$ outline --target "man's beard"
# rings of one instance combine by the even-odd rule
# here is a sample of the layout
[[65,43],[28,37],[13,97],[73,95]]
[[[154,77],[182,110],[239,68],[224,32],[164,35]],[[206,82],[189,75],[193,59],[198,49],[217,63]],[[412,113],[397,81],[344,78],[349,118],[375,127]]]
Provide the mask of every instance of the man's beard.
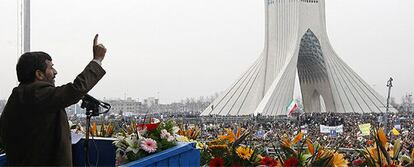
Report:
[[46,78],[45,81],[53,85],[54,87],[55,85],[55,78],[54,80],[55,77],[54,76],[50,78]]

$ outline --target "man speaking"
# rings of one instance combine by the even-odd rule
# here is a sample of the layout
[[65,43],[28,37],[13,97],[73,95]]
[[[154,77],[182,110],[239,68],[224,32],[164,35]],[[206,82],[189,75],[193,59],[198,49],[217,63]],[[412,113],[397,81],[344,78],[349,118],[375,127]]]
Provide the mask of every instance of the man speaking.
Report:
[[25,165],[32,166],[38,165],[45,166],[72,166],[72,158],[70,132],[65,108],[78,102],[87,92],[91,90],[104,75],[106,71],[101,67],[101,63],[105,56],[106,49],[102,44],[98,44],[98,33],[93,40],[93,59],[75,79],[73,83],[69,83],[64,85],[55,87],[55,77],[57,73],[53,66],[52,59],[47,53],[41,52],[28,52],[21,55],[16,66],[17,76],[19,85],[13,89],[0,118],[0,138],[5,150],[7,158],[7,165],[14,166],[21,166]]

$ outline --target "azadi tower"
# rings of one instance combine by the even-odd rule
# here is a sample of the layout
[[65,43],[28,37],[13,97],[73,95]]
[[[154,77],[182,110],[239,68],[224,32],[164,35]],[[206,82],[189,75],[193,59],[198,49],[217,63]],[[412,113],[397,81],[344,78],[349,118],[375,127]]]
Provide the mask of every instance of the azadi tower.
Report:
[[[246,72],[208,107],[200,115],[224,115],[231,116],[256,114],[267,115],[286,115],[288,105],[293,97],[296,74],[298,74],[305,112],[321,112],[321,104],[325,105],[326,112],[343,113],[353,112],[358,113],[374,113],[385,112],[386,99],[377,93],[336,54],[329,42],[326,29],[325,0],[266,0],[265,19],[265,44],[264,49],[260,56]],[[391,107],[390,112],[397,111]]]

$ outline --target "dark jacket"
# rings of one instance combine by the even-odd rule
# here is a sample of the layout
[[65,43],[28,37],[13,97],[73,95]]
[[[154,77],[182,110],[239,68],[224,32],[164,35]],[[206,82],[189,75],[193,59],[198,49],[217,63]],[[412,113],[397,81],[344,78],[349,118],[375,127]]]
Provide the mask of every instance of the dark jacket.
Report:
[[7,164],[14,166],[28,165],[57,166],[72,166],[72,158],[70,132],[67,116],[64,109],[69,106],[78,102],[88,91],[92,89],[103,76],[105,72],[100,65],[93,61],[91,61],[82,72],[76,78],[73,83],[69,83],[62,86],[56,87],[49,83],[41,81],[36,81],[29,84],[21,84],[13,90],[9,98],[0,118],[0,137],[5,149],[7,158]]

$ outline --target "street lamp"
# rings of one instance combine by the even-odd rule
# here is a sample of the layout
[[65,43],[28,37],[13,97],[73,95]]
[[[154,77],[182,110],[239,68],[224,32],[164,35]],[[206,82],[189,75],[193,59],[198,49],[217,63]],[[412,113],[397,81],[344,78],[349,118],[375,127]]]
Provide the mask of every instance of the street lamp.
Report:
[[385,85],[389,88],[388,91],[388,95],[387,100],[386,111],[384,115],[385,119],[384,124],[384,130],[387,135],[388,122],[388,118],[389,106],[390,96],[392,84],[393,79],[391,76],[390,78],[387,82],[387,85]]
[[408,100],[407,98],[408,102],[408,112],[413,112],[412,109],[413,108],[412,105],[412,91],[408,96]]

